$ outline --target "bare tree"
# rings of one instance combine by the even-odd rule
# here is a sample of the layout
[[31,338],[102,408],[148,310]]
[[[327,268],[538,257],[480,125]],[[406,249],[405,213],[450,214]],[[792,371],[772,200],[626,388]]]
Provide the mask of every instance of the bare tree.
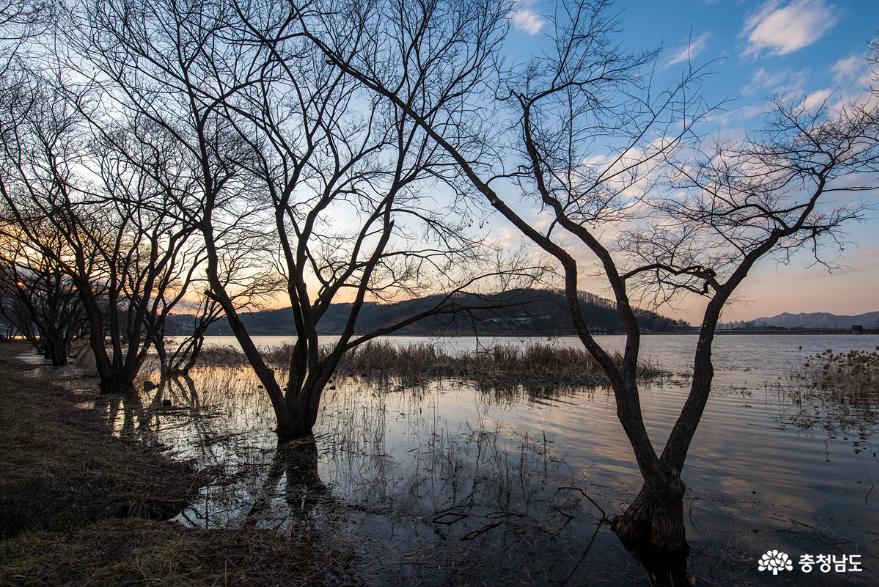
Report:
[[[52,23],[55,7],[52,2],[45,0],[30,1],[22,0],[0,0],[0,46],[4,50],[0,59],[0,77],[5,78],[21,60],[21,53],[27,51],[29,47],[29,42],[40,34]],[[8,79],[3,79],[1,87],[7,87]]]
[[[481,269],[493,258],[480,239],[469,237],[460,210],[463,200],[445,152],[437,148],[412,117],[373,98],[357,81],[338,71],[303,39],[289,36],[297,18],[270,2],[204,4],[155,0],[120,5],[98,2],[90,7],[89,20],[101,70],[122,95],[121,103],[169,129],[185,148],[198,175],[202,211],[197,225],[204,239],[211,296],[219,302],[239,343],[273,403],[281,439],[310,435],[318,414],[321,395],[344,352],[375,337],[388,334],[429,315],[457,310],[452,294],[497,271]],[[277,243],[269,252],[252,245],[251,255],[266,254],[283,278],[296,329],[291,363],[282,381],[266,363],[242,320],[223,275],[224,249],[267,240]],[[426,290],[446,293],[434,307],[379,329],[358,333],[358,317],[366,300],[388,300]],[[337,341],[322,353],[318,336],[330,305],[344,300],[348,314]],[[444,208],[435,202],[449,200]]]
[[[249,246],[236,248],[227,243],[218,262],[222,268],[219,273],[222,284],[233,306],[238,313],[262,309],[284,287],[283,278],[270,267],[266,268],[253,254]],[[225,318],[223,307],[212,293],[206,275],[192,280],[190,292],[202,288],[195,303],[194,312],[188,314],[192,321],[192,330],[174,343],[171,349],[166,348],[164,332],[156,341],[156,346],[164,371],[173,376],[188,374],[195,365],[203,348],[208,328]]]
[[[27,90],[4,122],[4,175],[0,190],[11,217],[30,245],[68,274],[77,290],[89,324],[90,340],[103,392],[127,392],[133,389],[133,382],[168,313],[184,294],[187,284],[199,262],[198,251],[188,239],[195,228],[181,220],[186,214],[187,186],[174,161],[173,142],[146,121],[97,120],[97,111],[89,88],[75,92],[60,79],[51,81],[32,73]],[[53,245],[60,239],[65,244],[60,250]]]
[[[829,211],[818,204],[827,195],[872,189],[867,185],[852,188],[851,175],[869,169],[876,157],[876,124],[854,107],[830,116],[797,108],[778,108],[774,125],[764,139],[737,148],[732,159],[719,155],[710,163],[677,165],[679,187],[687,187],[686,203],[656,197],[656,168],[679,152],[707,109],[698,96],[699,70],[689,70],[677,84],[659,93],[649,84],[656,53],[628,55],[612,40],[618,24],[603,0],[560,4],[553,18],[549,51],[508,72],[498,68],[508,6],[493,2],[433,2],[414,4],[391,0],[349,10],[334,3],[298,10],[303,35],[311,39],[331,62],[409,116],[454,159],[463,174],[494,209],[561,265],[570,309],[580,340],[606,371],[616,400],[618,416],[645,482],[637,498],[614,523],[620,538],[637,548],[669,554],[687,551],[682,504],[685,488],[680,473],[712,385],[711,342],[723,306],[757,260],[774,252],[793,250],[835,233],[841,223],[857,215],[846,207]],[[663,452],[657,451],[644,426],[636,375],[641,333],[630,297],[638,285],[699,292],[711,297],[700,331],[690,394]],[[593,335],[575,300],[581,275],[596,266],[625,323],[626,344],[622,364],[615,364]],[[479,107],[493,103],[492,121],[509,123],[500,137],[472,133],[486,124]],[[541,206],[528,214],[515,204],[520,191]],[[714,259],[710,241],[723,240],[723,254]],[[493,150],[503,154],[492,165],[479,156]],[[433,118],[440,109],[455,118],[438,125]],[[367,50],[351,41],[363,37],[371,40]],[[519,190],[502,183],[515,178]],[[653,216],[663,217],[664,223],[648,221]],[[535,223],[531,213],[547,219]],[[718,161],[730,162],[726,171]]]
[[[15,324],[19,332],[25,337],[56,366],[66,365],[72,342],[86,333],[85,318],[77,291],[70,278],[55,259],[65,256],[61,250],[65,245],[62,239],[51,233],[40,233],[41,247],[35,248],[29,245],[27,239],[15,225],[10,223],[0,228],[0,286],[6,294],[0,311],[10,323]],[[53,255],[44,255],[42,249],[50,245],[53,249]]]

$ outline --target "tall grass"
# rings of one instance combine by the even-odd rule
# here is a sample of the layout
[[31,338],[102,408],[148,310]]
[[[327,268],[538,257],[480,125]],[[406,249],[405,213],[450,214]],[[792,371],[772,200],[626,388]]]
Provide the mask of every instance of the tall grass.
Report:
[[808,357],[802,367],[793,372],[792,379],[803,382],[808,387],[819,392],[825,397],[846,403],[875,404],[879,399],[879,347],[873,351],[862,351],[854,350],[843,353],[835,353],[830,349]]
[[[607,378],[598,362],[584,348],[572,348],[543,343],[525,345],[501,344],[465,351],[451,351],[442,345],[434,343],[411,343],[407,345],[396,345],[386,341],[370,341],[345,353],[336,371],[337,377],[360,377],[374,380],[397,378],[407,381],[425,381],[442,378],[454,378],[472,381],[481,386],[501,387],[515,385],[535,386],[576,385],[598,386],[608,384]],[[202,350],[203,365],[234,367],[246,365],[247,361],[242,352],[232,347],[213,347]],[[293,346],[288,344],[266,350],[262,357],[272,366],[283,370],[288,368]],[[638,365],[638,376],[645,379],[657,378],[668,374],[652,362],[643,360]],[[611,355],[616,364],[621,364],[623,358],[618,353]]]
[[[522,346],[510,344],[499,344],[474,350],[453,352],[438,343],[414,343],[406,345],[395,345],[386,341],[372,341],[346,352],[336,370],[339,377],[353,376],[372,379],[391,378],[421,381],[440,378],[459,378],[490,386],[523,385],[605,385],[608,381],[601,366],[585,349],[538,343]],[[266,355],[267,361],[280,366],[287,366],[293,346],[286,345],[273,350]],[[645,360],[639,364],[639,377],[654,378],[666,374],[657,366]],[[617,354],[612,357],[619,364],[623,359]]]
[[821,427],[832,433],[842,430],[857,431],[861,441],[870,436],[879,418],[879,347],[873,351],[853,351],[838,353],[828,349],[821,353],[808,357],[800,367],[793,370],[788,376],[791,383],[785,390],[798,409],[792,420],[797,424],[807,428]]

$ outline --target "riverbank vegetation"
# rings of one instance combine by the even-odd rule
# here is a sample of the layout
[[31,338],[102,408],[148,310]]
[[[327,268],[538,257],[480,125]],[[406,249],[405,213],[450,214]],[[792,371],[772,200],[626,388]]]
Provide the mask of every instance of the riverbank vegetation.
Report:
[[830,349],[809,357],[800,369],[794,373],[795,378],[800,379],[813,389],[825,391],[837,400],[855,403],[876,403],[879,398],[879,348],[873,351],[863,351],[853,350],[836,354]]
[[[176,584],[199,585],[236,584],[269,585],[302,585],[319,583],[318,566],[324,558],[307,544],[279,537],[273,532],[251,528],[215,531],[189,529],[168,520],[183,508],[207,479],[188,463],[176,461],[161,453],[157,447],[114,437],[111,422],[87,406],[88,397],[79,397],[42,379],[29,379],[14,356],[28,351],[20,342],[0,345],[0,509],[0,583],[20,585],[71,584]],[[338,567],[324,561],[325,570]]]
[[879,348],[872,351],[851,350],[846,352],[835,352],[829,349],[808,357],[802,365],[792,370],[784,387],[786,393],[794,402],[798,409],[790,419],[792,423],[805,428],[822,428],[832,435],[847,430],[853,431],[863,440],[872,433],[872,427],[879,422]]
[[[439,343],[413,343],[402,345],[387,341],[371,341],[346,353],[336,369],[336,377],[359,377],[373,380],[395,378],[410,382],[423,382],[437,378],[455,378],[474,382],[477,386],[500,388],[518,385],[527,386],[595,386],[606,385],[610,382],[598,361],[583,348],[544,343],[522,345],[499,343],[464,351],[455,351]],[[212,347],[202,351],[202,361],[207,365],[241,366],[248,363],[244,354],[232,347]],[[287,344],[264,351],[265,360],[274,367],[283,368],[289,365],[294,345]],[[643,359],[638,365],[638,376],[643,379],[654,379],[668,374],[657,365]],[[618,353],[613,359],[620,364],[623,358]],[[325,355],[329,350],[325,346],[321,351]]]

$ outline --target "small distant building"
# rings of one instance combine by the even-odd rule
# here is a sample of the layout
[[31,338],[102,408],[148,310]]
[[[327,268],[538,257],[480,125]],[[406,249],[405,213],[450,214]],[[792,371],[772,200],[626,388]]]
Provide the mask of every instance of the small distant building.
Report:
[[851,332],[854,334],[862,334],[864,333],[864,329],[862,325],[852,325],[851,328]]

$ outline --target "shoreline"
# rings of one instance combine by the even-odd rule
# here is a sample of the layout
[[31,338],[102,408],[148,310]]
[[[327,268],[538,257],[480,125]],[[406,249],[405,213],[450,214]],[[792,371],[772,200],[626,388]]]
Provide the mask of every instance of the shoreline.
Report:
[[[530,338],[577,337],[576,332],[552,332],[529,331],[518,333],[511,333],[507,332],[499,333],[458,334],[454,333],[397,333],[385,335],[380,338],[447,338],[451,339],[462,338]],[[857,335],[879,335],[879,329],[866,329],[860,332],[853,332],[847,329],[779,329],[753,330],[740,329],[736,330],[717,330],[715,335]],[[641,332],[642,337],[666,335],[688,335],[695,336],[699,335],[699,328],[694,328],[686,330],[664,331],[651,331]],[[253,338],[261,337],[294,338],[296,333],[268,333],[264,334],[250,333]],[[594,336],[624,336],[625,332],[594,332]],[[235,338],[233,334],[208,334],[205,338]],[[320,332],[319,337],[339,337],[339,333]],[[167,338],[183,338],[187,334],[168,334]]]
[[272,531],[254,528],[210,529],[189,528],[168,519],[180,512],[208,478],[197,472],[191,464],[170,459],[161,448],[130,439],[116,438],[98,410],[81,407],[89,394],[72,392],[42,376],[34,379],[24,373],[34,367],[16,358],[31,348],[23,343],[0,343],[0,494],[0,583],[17,585],[139,583],[205,585],[228,584],[312,585],[324,583],[327,573],[343,571],[336,562],[308,545]]

